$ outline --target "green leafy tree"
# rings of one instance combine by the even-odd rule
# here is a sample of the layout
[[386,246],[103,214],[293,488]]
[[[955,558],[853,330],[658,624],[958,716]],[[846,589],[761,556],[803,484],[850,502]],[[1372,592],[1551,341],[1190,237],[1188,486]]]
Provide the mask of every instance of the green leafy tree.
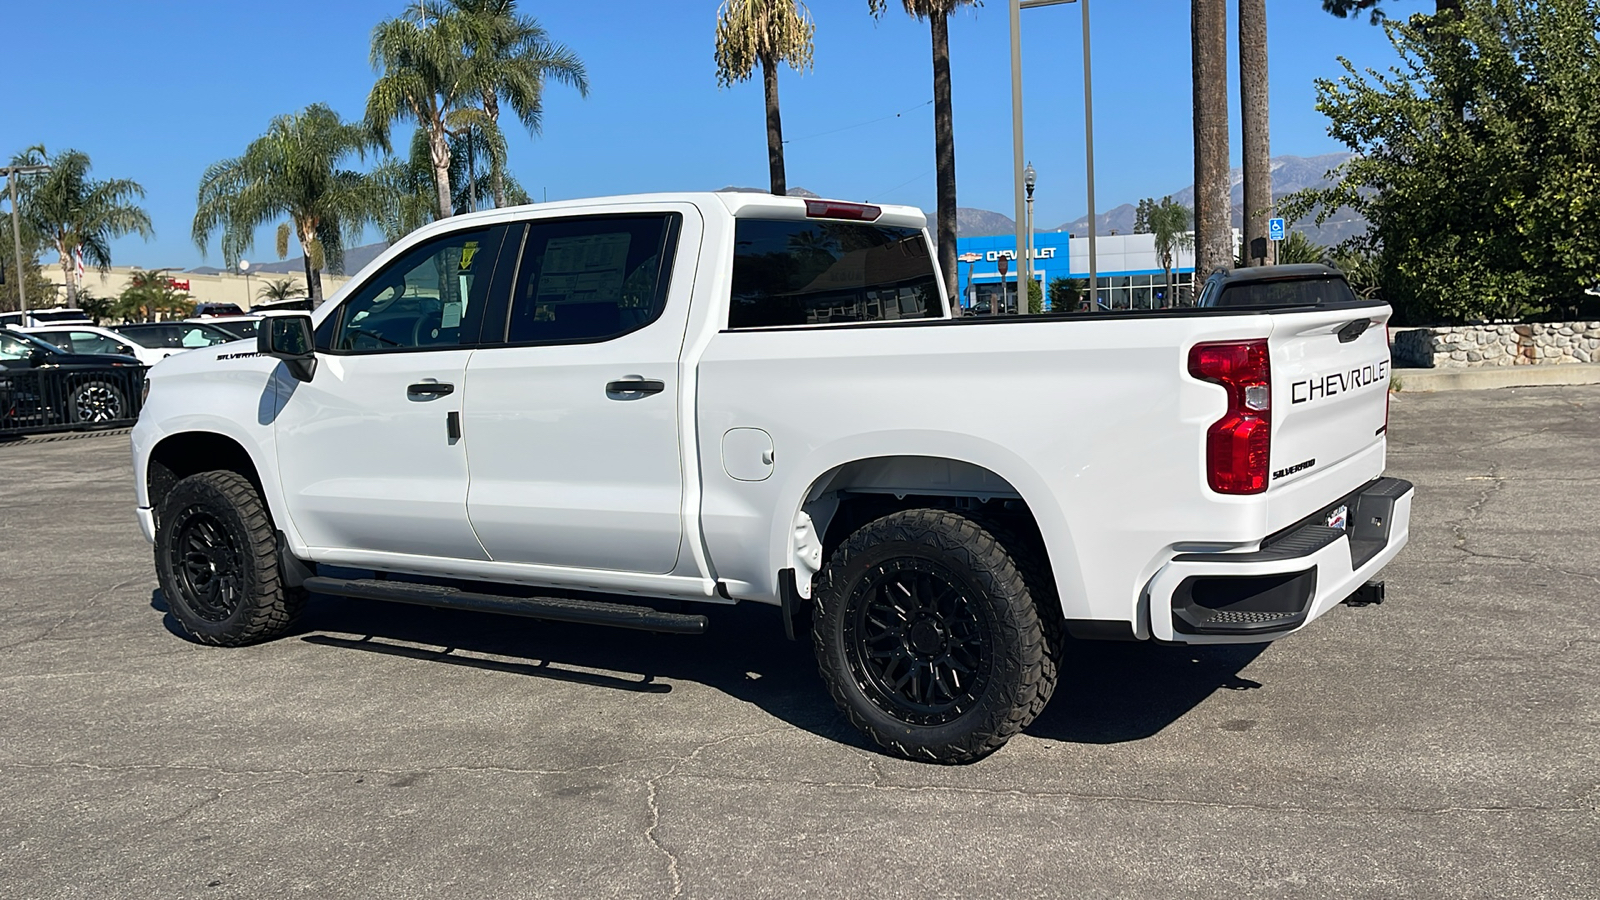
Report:
[[787,63],[799,72],[811,68],[815,25],[804,5],[792,0],[725,0],[718,14],[715,32],[715,57],[718,84],[723,88],[749,79],[759,65],[763,79],[771,192],[783,197],[787,192],[777,75],[778,64]]
[[[543,93],[547,81],[567,85],[586,98],[589,87],[586,69],[580,58],[568,48],[551,40],[546,30],[532,17],[518,14],[515,0],[451,0],[430,3],[431,20],[438,21],[454,16],[463,42],[468,90],[474,92],[492,132],[497,136],[502,100],[533,136],[542,133]],[[489,192],[478,192],[493,198],[496,208],[521,202],[509,189],[503,152],[489,159]],[[468,165],[469,184],[477,180],[475,165]]]
[[132,273],[128,284],[110,310],[111,314],[124,320],[141,321],[150,321],[164,315],[173,318],[182,318],[193,314],[195,304],[189,294],[174,289],[166,270],[140,270]]
[[1028,296],[1028,314],[1040,314],[1044,313],[1045,293],[1044,288],[1038,279],[1030,279],[1027,286]]
[[1327,263],[1329,249],[1311,240],[1302,231],[1292,231],[1279,245],[1278,250],[1277,263],[1284,264]]
[[[931,33],[934,105],[936,180],[936,201],[935,230],[939,267],[949,294],[954,295],[958,291],[956,173],[948,27],[949,16],[962,7],[981,5],[981,0],[901,0],[904,11],[915,19],[929,21]],[[869,10],[874,17],[882,17],[889,0],[868,0]]]
[[1600,71],[1600,56],[1600,0],[1462,0],[1456,14],[1384,24],[1402,62],[1389,71],[1359,73],[1347,60],[1342,78],[1318,81],[1318,108],[1331,119],[1330,134],[1359,154],[1336,171],[1337,184],[1299,193],[1283,210],[1292,219],[1315,209],[1321,222],[1342,204],[1367,217],[1372,230],[1352,247],[1378,251],[1385,294],[1403,320],[1418,322],[1523,316],[1577,297],[1600,279]]
[[1382,298],[1381,262],[1377,254],[1358,247],[1336,247],[1329,252],[1327,262],[1344,273],[1353,291],[1362,299],[1378,299]]
[[351,156],[362,157],[371,146],[370,134],[360,125],[345,122],[328,106],[315,103],[301,112],[273,119],[266,134],[252,142],[242,156],[213,163],[201,176],[192,236],[203,253],[213,235],[220,231],[223,257],[230,268],[252,247],[257,227],[279,219],[275,249],[280,259],[287,257],[291,233],[302,248],[309,296],[320,304],[322,297],[321,270],[342,271],[345,243],[357,240],[368,221],[379,220],[391,205],[388,181],[344,166]]
[[144,197],[144,188],[130,179],[95,179],[90,177],[91,161],[87,154],[70,148],[50,156],[43,144],[30,147],[13,158],[13,165],[49,165],[50,172],[21,179],[18,183],[18,212],[24,223],[24,230],[57,253],[70,305],[75,305],[77,290],[73,252],[79,249],[85,262],[105,273],[112,264],[110,245],[113,240],[134,233],[148,240],[154,233],[149,215],[136,201]]
[[1052,279],[1049,286],[1050,313],[1066,313],[1076,311],[1088,284],[1087,279],[1070,278],[1062,276]]
[[97,325],[101,324],[113,317],[117,302],[115,298],[100,297],[96,295],[87,287],[81,287],[78,291],[76,305],[93,322]]
[[[1322,0],[1322,9],[1340,18],[1345,18],[1358,15],[1363,12],[1368,12],[1372,23],[1377,24],[1385,20],[1384,6],[1380,0]],[[1435,13],[1458,10],[1460,5],[1459,0],[1436,0]]]

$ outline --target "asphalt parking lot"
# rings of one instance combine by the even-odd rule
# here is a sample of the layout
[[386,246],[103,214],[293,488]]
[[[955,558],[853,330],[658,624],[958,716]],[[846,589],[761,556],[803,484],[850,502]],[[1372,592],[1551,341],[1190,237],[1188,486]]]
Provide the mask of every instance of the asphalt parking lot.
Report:
[[1600,385],[1395,396],[1390,471],[1417,483],[1411,545],[1389,570],[1387,603],[1337,609],[1304,634],[1265,648],[1184,648],[1114,644],[1075,644],[1054,703],[1026,734],[979,764],[949,769],[903,762],[869,750],[826,698],[806,645],[787,643],[772,609],[714,609],[708,636],[669,637],[315,597],[300,634],[246,650],[203,648],[175,636],[133,516],[126,435],[0,444],[0,897],[42,897],[1496,897],[1600,897]]

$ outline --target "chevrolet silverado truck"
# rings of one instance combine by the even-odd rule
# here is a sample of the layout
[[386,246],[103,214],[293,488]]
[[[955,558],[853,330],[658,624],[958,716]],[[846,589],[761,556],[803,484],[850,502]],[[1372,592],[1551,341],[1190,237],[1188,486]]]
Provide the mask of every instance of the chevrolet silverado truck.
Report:
[[1361,591],[1407,542],[1412,485],[1384,476],[1389,368],[1386,304],[1357,300],[1333,269],[1250,269],[1213,277],[1193,308],[978,317],[953,317],[920,210],[731,192],[592,199],[474,213],[431,224],[397,243],[315,312],[269,315],[256,341],[193,350],[157,364],[132,444],[139,520],[173,616],[196,642],[233,647],[284,635],[311,592],[687,634],[707,628],[704,604],[769,603],[790,637],[808,626],[823,680],[848,718],[889,753],[936,762],[968,762],[996,750],[1044,709],[1075,638],[1209,644],[1282,639]]

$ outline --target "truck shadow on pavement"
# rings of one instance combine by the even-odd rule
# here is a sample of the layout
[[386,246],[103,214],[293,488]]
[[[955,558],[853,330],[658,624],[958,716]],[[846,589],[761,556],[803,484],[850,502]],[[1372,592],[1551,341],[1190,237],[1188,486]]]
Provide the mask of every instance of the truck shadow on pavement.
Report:
[[[318,595],[313,595],[294,639],[331,650],[351,650],[412,659],[424,664],[456,666],[644,694],[670,694],[673,681],[693,681],[754,705],[785,722],[831,740],[871,750],[870,745],[837,710],[818,676],[809,638],[790,642],[784,638],[777,608],[754,604],[697,607],[711,619],[707,634],[694,638]],[[1135,741],[1157,734],[1219,690],[1251,690],[1262,685],[1238,675],[1267,645],[1180,647],[1154,644],[1074,641],[1069,643],[1056,693],[1044,713],[1025,731],[1029,736],[1066,743],[1107,744]],[[150,599],[168,631],[185,638],[159,590]]]

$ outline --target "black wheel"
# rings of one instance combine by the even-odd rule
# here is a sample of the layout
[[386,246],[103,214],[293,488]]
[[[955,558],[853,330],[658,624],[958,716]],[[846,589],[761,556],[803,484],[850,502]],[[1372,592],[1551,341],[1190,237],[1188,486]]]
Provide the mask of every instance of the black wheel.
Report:
[[157,575],[171,611],[188,634],[203,644],[238,646],[270,639],[288,632],[306,600],[306,591],[284,587],[279,568],[275,530],[262,499],[248,479],[232,471],[210,471],[179,480],[167,494],[158,517],[155,553]]
[[86,425],[102,424],[126,418],[128,407],[127,401],[121,389],[110,383],[102,381],[86,381],[72,387],[68,399],[68,413],[71,424]]
[[836,702],[853,723],[887,751],[906,758],[959,764],[979,759],[1004,745],[1042,710],[1055,686],[1060,641],[1054,628],[1042,623],[1035,599],[1054,596],[1033,567],[1020,563],[991,529],[949,510],[921,509],[895,513],[861,527],[839,548],[818,580],[813,634],[820,670]]

